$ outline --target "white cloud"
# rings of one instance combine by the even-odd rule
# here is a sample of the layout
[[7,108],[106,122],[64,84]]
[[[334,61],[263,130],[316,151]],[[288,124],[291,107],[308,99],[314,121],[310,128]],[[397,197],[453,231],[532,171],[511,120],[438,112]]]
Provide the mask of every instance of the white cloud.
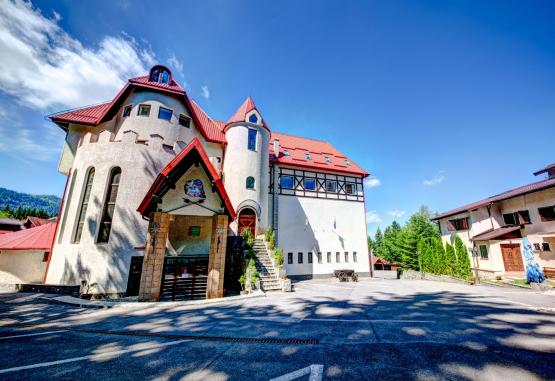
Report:
[[210,97],[210,92],[208,87],[206,86],[202,86],[201,88],[202,92],[202,96],[207,99]]
[[0,50],[2,54],[0,61],[0,90],[13,97],[26,106],[41,110],[76,107],[112,99],[128,78],[146,73],[155,60],[149,49],[142,48],[129,36],[104,36],[96,48],[86,48],[77,40],[67,34],[58,24],[60,17],[56,12],[51,18],[44,17],[38,9],[34,9],[32,4],[21,1],[0,0]]
[[407,213],[406,212],[406,211],[397,210],[387,211],[388,215],[389,215],[395,218],[400,218]]
[[16,159],[26,162],[52,160],[59,156],[64,134],[58,127],[51,123],[45,123],[39,127],[41,135],[39,140],[37,138],[36,129],[30,129],[16,121],[8,120],[9,123],[0,123],[0,152],[8,155]]
[[376,210],[366,211],[366,223],[368,224],[372,224],[379,223],[382,221],[380,216],[379,215]]
[[174,53],[167,61],[168,65],[169,65],[173,72],[178,74],[182,77],[184,77],[183,64],[180,60],[178,60]]
[[375,177],[367,177],[364,181],[364,186],[367,188],[372,188],[377,187],[381,185],[381,180]]
[[422,181],[424,182],[422,183],[427,186],[435,186],[442,183],[445,180],[445,176],[443,175],[444,171],[440,171],[431,179]]

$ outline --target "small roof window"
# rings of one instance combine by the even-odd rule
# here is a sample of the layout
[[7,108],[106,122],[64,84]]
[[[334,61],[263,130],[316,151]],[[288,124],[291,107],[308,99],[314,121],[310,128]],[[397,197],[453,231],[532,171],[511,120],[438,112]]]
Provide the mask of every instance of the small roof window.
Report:
[[288,149],[284,150],[284,154],[285,156],[289,156],[290,154],[288,150],[286,150]]
[[257,115],[253,113],[249,117],[249,122],[254,124],[258,124],[258,119]]
[[344,160],[344,162],[346,166],[350,166],[350,164],[349,160]]
[[149,77],[149,81],[164,84],[169,84],[171,80],[171,73],[169,69],[161,65],[156,65],[158,66],[155,66],[151,69]]
[[329,156],[325,156],[325,159],[326,163],[331,163],[331,160]]
[[311,160],[311,155],[308,151],[306,154],[305,152],[305,156],[306,160]]

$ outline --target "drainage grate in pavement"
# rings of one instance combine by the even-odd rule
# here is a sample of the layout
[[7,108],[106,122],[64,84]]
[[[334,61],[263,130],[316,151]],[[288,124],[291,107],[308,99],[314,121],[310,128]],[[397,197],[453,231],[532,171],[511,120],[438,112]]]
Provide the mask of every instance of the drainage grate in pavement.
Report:
[[73,332],[99,334],[128,336],[139,337],[152,337],[170,339],[200,340],[207,341],[232,342],[255,343],[277,344],[300,345],[312,345],[319,344],[319,339],[279,338],[264,338],[242,337],[231,337],[213,336],[191,335],[168,334],[160,333],[136,332],[120,331],[100,330],[77,328],[63,328],[64,330]]

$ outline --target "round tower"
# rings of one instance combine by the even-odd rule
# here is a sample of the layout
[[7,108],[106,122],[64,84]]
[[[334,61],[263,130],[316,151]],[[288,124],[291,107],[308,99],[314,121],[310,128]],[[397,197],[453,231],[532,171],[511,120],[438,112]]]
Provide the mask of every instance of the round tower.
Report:
[[249,97],[228,122],[225,131],[227,143],[223,165],[223,176],[225,187],[237,212],[237,220],[231,225],[231,229],[237,234],[241,234],[242,230],[249,229],[255,234],[268,228],[268,197],[270,176],[269,171],[269,145],[271,133],[250,97]]

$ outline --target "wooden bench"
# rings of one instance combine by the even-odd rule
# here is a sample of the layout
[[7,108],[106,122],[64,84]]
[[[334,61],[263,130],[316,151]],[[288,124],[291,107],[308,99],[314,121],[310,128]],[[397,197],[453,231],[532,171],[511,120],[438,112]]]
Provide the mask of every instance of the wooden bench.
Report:
[[347,282],[350,277],[353,282],[357,282],[358,280],[358,276],[354,270],[347,269],[343,269],[341,270],[334,270],[334,276],[339,279],[340,282]]
[[551,268],[545,267],[543,268],[543,272],[546,278],[555,279],[555,268]]

